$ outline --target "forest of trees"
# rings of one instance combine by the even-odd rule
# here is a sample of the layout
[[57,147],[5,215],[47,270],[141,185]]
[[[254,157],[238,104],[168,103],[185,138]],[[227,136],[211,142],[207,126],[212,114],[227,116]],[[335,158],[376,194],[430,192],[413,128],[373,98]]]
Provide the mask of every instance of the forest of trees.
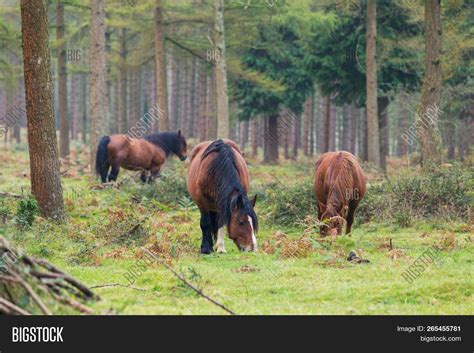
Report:
[[[156,0],[94,0],[88,1],[68,0],[28,1],[2,0],[0,23],[0,129],[5,143],[21,143],[28,125],[31,158],[40,153],[40,160],[34,163],[58,172],[57,155],[66,160],[73,149],[90,153],[92,171],[96,146],[101,135],[126,132],[155,105],[164,113],[148,133],[180,129],[191,142],[220,138],[230,138],[237,141],[247,153],[269,163],[343,149],[352,152],[360,159],[386,170],[388,156],[420,155],[423,164],[464,157],[469,153],[474,130],[473,111],[473,11],[470,1],[384,1],[366,0],[329,1],[321,0],[281,1],[247,0],[243,1],[205,0],[174,1]],[[59,173],[47,181],[60,192]],[[423,117],[434,109],[436,113],[427,125]],[[46,60],[36,65],[30,59],[39,55]],[[58,133],[45,139],[54,124]],[[62,218],[62,211],[52,214]]]

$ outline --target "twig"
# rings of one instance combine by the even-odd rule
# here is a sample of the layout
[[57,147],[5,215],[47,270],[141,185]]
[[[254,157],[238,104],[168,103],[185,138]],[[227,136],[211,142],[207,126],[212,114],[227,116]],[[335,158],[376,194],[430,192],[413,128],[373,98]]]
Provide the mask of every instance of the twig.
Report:
[[9,197],[20,199],[22,199],[26,198],[25,196],[17,194],[15,194],[7,192],[0,192],[0,196]]
[[11,311],[13,311],[21,315],[31,315],[30,313],[21,308],[6,300],[2,298],[0,298],[0,305],[5,307]]
[[232,311],[222,304],[216,301],[202,292],[202,291],[189,282],[171,266],[147,249],[144,248],[142,249],[146,252],[169,270],[180,280],[186,285],[198,294],[210,302],[232,315],[236,315],[236,313]]
[[136,287],[123,284],[117,283],[112,283],[108,284],[105,284],[88,287],[91,289],[103,288],[108,287],[114,287],[116,286],[128,288],[140,291],[148,291],[145,289]]
[[30,286],[28,286],[30,285],[20,278],[20,283],[23,287],[29,294],[33,300],[37,303],[41,310],[45,315],[52,315],[51,311],[48,308],[37,294]]

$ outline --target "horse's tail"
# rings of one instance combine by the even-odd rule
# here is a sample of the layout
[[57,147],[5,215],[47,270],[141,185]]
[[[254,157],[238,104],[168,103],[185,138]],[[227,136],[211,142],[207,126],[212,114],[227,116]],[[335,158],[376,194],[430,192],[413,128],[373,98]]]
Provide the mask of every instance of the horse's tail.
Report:
[[109,167],[108,162],[107,164],[108,152],[107,147],[110,142],[110,136],[103,136],[100,140],[97,148],[96,157],[96,173],[101,176],[101,178],[102,182],[106,182],[107,175]]

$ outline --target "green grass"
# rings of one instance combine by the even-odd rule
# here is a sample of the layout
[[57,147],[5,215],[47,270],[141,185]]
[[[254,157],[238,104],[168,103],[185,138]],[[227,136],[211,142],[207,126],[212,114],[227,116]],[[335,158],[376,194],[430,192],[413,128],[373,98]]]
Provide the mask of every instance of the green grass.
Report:
[[[69,173],[63,179],[68,220],[65,225],[56,225],[38,217],[31,228],[20,227],[15,219],[19,200],[0,197],[0,234],[32,256],[43,257],[90,286],[114,283],[127,284],[125,274],[142,255],[141,247],[157,243],[174,268],[208,295],[240,314],[474,314],[474,275],[472,228],[460,220],[416,220],[408,229],[374,222],[357,226],[351,237],[340,237],[332,243],[327,239],[321,240],[317,233],[300,225],[292,224],[283,226],[273,221],[270,211],[272,206],[261,200],[256,209],[260,222],[259,242],[260,250],[256,253],[239,253],[231,240],[225,239],[228,253],[202,256],[198,253],[200,243],[199,212],[182,191],[186,166],[178,161],[170,161],[167,166],[171,181],[159,180],[155,186],[143,185],[133,181],[133,173],[122,173],[119,180],[128,179],[118,188],[98,189],[96,181],[83,174],[83,168],[76,165],[64,167]],[[97,314],[226,314],[223,310],[203,299],[181,283],[170,271],[157,263],[147,267],[133,285],[136,289],[121,287],[96,288],[102,300],[89,304]],[[20,193],[29,189],[29,169],[26,149],[13,151],[2,151],[0,182],[0,191]],[[250,168],[253,188],[264,190],[260,186],[279,180],[287,180],[290,184],[311,175],[313,163],[308,160],[298,164],[286,163],[279,166],[261,166],[253,161]],[[410,285],[400,275],[432,244],[442,248],[443,264],[431,265]],[[310,250],[303,256],[289,259],[284,258],[284,244],[293,244],[304,235]],[[359,264],[348,262],[346,258],[352,249],[371,262]],[[392,239],[394,250],[389,254],[388,239]],[[131,232],[137,224],[141,225]]]

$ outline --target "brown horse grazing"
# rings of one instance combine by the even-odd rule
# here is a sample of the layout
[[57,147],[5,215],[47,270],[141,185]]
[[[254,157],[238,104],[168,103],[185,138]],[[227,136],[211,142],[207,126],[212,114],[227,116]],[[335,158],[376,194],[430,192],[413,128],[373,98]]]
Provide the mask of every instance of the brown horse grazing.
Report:
[[220,140],[202,142],[195,147],[190,154],[191,158],[188,174],[187,188],[191,196],[200,209],[201,215],[200,224],[203,236],[201,246],[201,253],[208,254],[212,252],[213,243],[216,239],[217,252],[225,253],[224,238],[224,226],[226,226],[228,234],[240,251],[254,251],[257,247],[255,233],[258,229],[258,220],[253,208],[256,201],[256,196],[251,202],[246,194],[249,188],[249,175],[247,166],[241,152],[236,143],[230,140]]
[[[131,138],[127,135],[119,135],[103,136],[100,141],[97,149],[96,158],[96,171],[100,176],[103,183],[116,180],[121,166],[128,170],[142,170],[141,179],[143,182],[152,181],[157,177],[162,166],[166,159],[172,153],[176,155],[183,161],[187,158],[187,143],[180,130],[177,132],[165,132],[153,134],[146,136],[142,139],[137,139]],[[146,177],[149,170],[150,176]]]
[[320,221],[328,221],[327,225],[321,227],[321,235],[338,235],[342,234],[343,223],[346,223],[346,234],[350,234],[354,218],[355,211],[366,190],[366,184],[364,175],[360,166],[354,155],[345,151],[338,152],[329,152],[322,155],[315,164],[314,189],[318,204],[318,217]]

